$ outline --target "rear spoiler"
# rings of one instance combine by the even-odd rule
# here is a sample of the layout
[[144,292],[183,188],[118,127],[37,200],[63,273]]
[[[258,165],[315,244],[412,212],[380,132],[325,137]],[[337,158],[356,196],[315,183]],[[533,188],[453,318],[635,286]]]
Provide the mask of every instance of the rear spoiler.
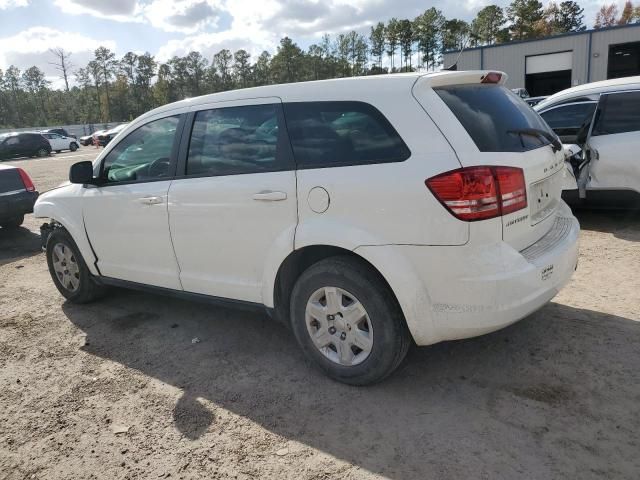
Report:
[[481,84],[479,83],[504,85],[508,77],[506,73],[498,71],[486,70],[479,70],[475,71],[443,71],[431,74],[427,74],[419,78],[414,87],[420,85],[428,86],[433,88],[448,85],[473,84]]

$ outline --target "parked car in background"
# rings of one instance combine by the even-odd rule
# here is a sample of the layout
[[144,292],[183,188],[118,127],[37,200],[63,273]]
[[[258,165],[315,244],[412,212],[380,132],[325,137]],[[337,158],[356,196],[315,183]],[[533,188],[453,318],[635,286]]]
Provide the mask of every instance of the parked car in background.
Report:
[[88,146],[92,144],[93,142],[93,134],[91,134],[89,135],[81,136],[79,139],[79,143],[84,146]]
[[524,99],[527,104],[532,107],[535,106],[548,97],[546,96],[539,96],[537,97],[529,97]]
[[534,107],[565,144],[577,144],[581,150],[580,154],[571,156],[572,170],[576,181],[562,195],[571,205],[584,205],[608,208],[640,207],[640,163],[637,158],[640,147],[640,76],[635,76],[585,84],[559,92]]
[[76,151],[79,147],[78,142],[75,138],[59,135],[61,134],[44,132],[41,134],[46,138],[47,138],[50,144],[53,151],[59,153],[64,150]]
[[86,145],[92,145],[98,142],[98,137],[107,131],[106,129],[101,129],[103,130],[98,130],[94,132],[90,135],[85,137],[82,137],[82,139],[87,139],[88,137],[88,143],[87,141]]
[[4,228],[13,228],[17,227],[23,223],[25,214],[31,213],[38,194],[30,177],[23,169],[8,165],[0,165],[0,226]]
[[53,128],[49,129],[46,129],[41,132],[44,133],[48,133],[57,134],[64,137],[68,137],[70,138],[77,139],[78,138],[74,135],[70,134],[63,128]]
[[530,97],[529,93],[528,92],[525,88],[512,88],[511,91],[521,98],[524,99],[526,99]]
[[17,132],[11,133],[0,134],[0,159],[5,159],[24,156],[31,157],[35,156],[42,157],[50,155],[52,149],[48,140],[40,132]]
[[103,132],[97,135],[98,141],[100,146],[105,146],[119,133],[126,128],[128,124],[125,123],[117,126],[109,130]]
[[195,299],[264,308],[291,325],[298,343],[310,360],[332,378],[355,385],[379,381],[398,368],[412,341],[420,345],[477,336],[508,326],[546,304],[568,281],[577,265],[579,224],[560,197],[564,173],[564,156],[558,139],[539,116],[504,87],[505,74],[485,71],[447,71],[428,74],[388,75],[260,87],[209,95],[160,107],[136,119],[92,162],[78,162],[70,169],[70,184],[42,194],[35,207],[36,217],[52,219],[42,229],[51,276],[60,293],[71,302],[81,303],[96,299],[108,284],[145,289]]

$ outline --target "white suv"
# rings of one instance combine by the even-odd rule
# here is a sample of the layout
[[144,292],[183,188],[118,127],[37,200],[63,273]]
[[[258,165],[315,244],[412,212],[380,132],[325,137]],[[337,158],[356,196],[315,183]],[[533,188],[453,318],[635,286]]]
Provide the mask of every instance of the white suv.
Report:
[[95,161],[72,165],[70,184],[41,195],[35,207],[36,216],[53,219],[43,230],[49,268],[57,288],[71,302],[87,302],[99,296],[107,285],[148,289],[198,299],[265,307],[274,316],[288,321],[306,355],[330,376],[345,383],[366,384],[381,380],[401,363],[412,340],[419,346],[480,335],[507,326],[546,304],[570,278],[577,262],[579,225],[560,197],[565,169],[559,142],[539,116],[506,88],[502,73],[477,71],[403,74],[270,86],[215,94],[163,106],[136,119],[108,145]]

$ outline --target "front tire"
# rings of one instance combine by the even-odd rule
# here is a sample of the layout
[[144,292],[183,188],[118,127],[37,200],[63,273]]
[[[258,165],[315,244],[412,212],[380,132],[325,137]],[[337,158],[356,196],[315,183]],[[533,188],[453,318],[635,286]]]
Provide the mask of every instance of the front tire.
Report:
[[107,288],[98,284],[89,271],[84,261],[75,242],[66,230],[60,228],[53,231],[48,238],[46,250],[47,262],[52,279],[59,292],[68,300],[73,303],[87,303],[102,297]]
[[75,143],[71,143],[70,146],[70,150],[71,152],[75,152],[78,148],[78,145]]
[[36,156],[41,158],[44,157],[48,156],[50,153],[47,149],[43,148],[37,149]]
[[399,305],[388,287],[373,268],[361,261],[345,256],[326,259],[311,266],[300,276],[293,289],[290,308],[292,329],[306,356],[328,376],[340,382],[355,385],[367,385],[381,381],[395,370],[405,357],[410,345],[410,336]]

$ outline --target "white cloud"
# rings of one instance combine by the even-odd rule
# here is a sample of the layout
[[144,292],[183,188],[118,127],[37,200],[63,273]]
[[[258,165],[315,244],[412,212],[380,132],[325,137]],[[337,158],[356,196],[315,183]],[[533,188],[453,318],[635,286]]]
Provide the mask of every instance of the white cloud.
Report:
[[25,7],[29,5],[29,0],[0,0],[0,10],[3,10],[11,8],[20,7]]
[[57,47],[61,48],[72,54],[70,60],[76,68],[83,67],[93,56],[93,51],[101,45],[115,51],[116,45],[113,40],[96,40],[77,33],[64,32],[46,27],[33,27],[10,37],[0,38],[0,68],[6,69],[9,65],[14,65],[23,70],[35,65],[39,67],[48,77],[56,77],[58,73],[54,66],[50,64],[55,58],[48,50]]
[[159,49],[157,56],[160,61],[165,61],[174,55],[183,55],[193,50],[198,51],[210,60],[213,54],[224,48],[234,51],[241,48],[247,50],[254,58],[264,50],[273,50],[278,40],[277,32],[273,32],[265,27],[265,21],[279,8],[279,0],[263,0],[259,1],[241,0],[227,0],[226,4],[220,6],[232,20],[231,25],[227,30],[216,32],[204,32],[188,36],[178,40],[172,40]]
[[123,22],[140,22],[145,21],[141,15],[143,8],[141,4],[136,0],[55,0],[54,3],[65,13],[73,15],[77,15],[86,14],[100,18]]
[[194,33],[205,27],[215,28],[220,15],[222,11],[219,3],[213,0],[182,0],[178,1],[170,0],[155,0],[144,7],[144,15],[152,26],[171,32]]
[[257,57],[263,50],[271,50],[275,42],[269,37],[259,38],[255,36],[243,35],[232,30],[227,31],[218,33],[202,33],[197,35],[189,36],[179,40],[172,40],[159,49],[155,57],[160,61],[165,62],[175,55],[183,56],[192,51],[199,52],[210,61],[214,54],[223,49],[228,49],[233,52],[239,49],[246,49],[253,57]]

